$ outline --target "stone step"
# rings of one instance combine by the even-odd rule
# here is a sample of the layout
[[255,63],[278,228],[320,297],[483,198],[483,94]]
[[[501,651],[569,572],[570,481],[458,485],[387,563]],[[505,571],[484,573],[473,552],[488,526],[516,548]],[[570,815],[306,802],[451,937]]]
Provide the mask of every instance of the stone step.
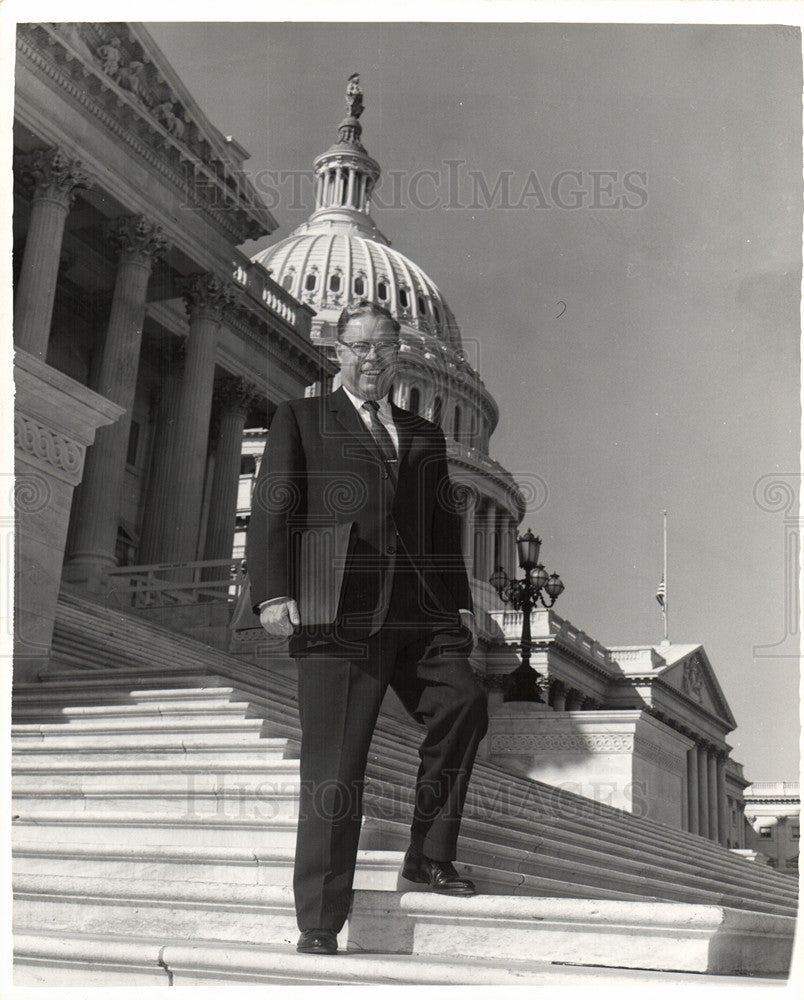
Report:
[[111,772],[151,768],[155,772],[191,767],[203,770],[215,769],[228,771],[285,764],[298,767],[298,752],[284,739],[272,739],[261,736],[253,745],[241,743],[228,744],[204,739],[183,738],[181,745],[176,745],[175,741],[157,741],[150,739],[135,746],[128,744],[82,747],[66,750],[47,741],[21,750],[12,746],[12,764],[15,775],[103,770]]
[[129,759],[119,756],[115,759],[97,763],[71,762],[53,759],[24,764],[14,764],[14,790],[26,794],[39,790],[46,797],[51,791],[93,789],[109,785],[113,778],[115,789],[130,791],[151,785],[166,788],[187,787],[188,779],[192,779],[195,787],[225,788],[230,784],[238,788],[243,782],[251,782],[258,788],[261,781],[291,780],[298,777],[299,761],[280,757],[243,762],[234,761],[231,766],[215,766],[208,762],[201,763],[186,755],[180,760],[164,760],[145,762],[139,759]]
[[53,724],[16,724],[11,726],[11,737],[21,745],[46,740],[65,749],[128,743],[133,748],[154,737],[159,737],[180,747],[186,737],[203,736],[208,742],[214,735],[227,744],[239,741],[250,742],[253,748],[255,738],[259,738],[265,723],[261,718],[246,719],[234,717],[212,718],[205,720],[179,719],[168,722],[159,719],[135,720],[108,719],[100,721],[77,721],[69,725]]
[[[679,833],[682,845],[676,856],[683,864],[685,859],[692,855],[700,862],[713,847],[720,855],[712,860],[716,868],[720,869],[732,863],[737,863],[731,869],[732,874],[743,881],[747,874],[750,882],[755,872],[746,873],[743,859],[736,859],[704,838],[693,837],[694,845],[690,850],[691,835]],[[393,734],[390,746],[387,740],[381,745],[385,753],[395,753],[405,769],[413,776],[417,763],[411,747],[404,747],[400,749],[394,745],[397,734]],[[643,835],[641,839],[646,850],[654,856],[656,852],[656,824],[649,824],[649,829]],[[777,879],[776,884],[784,890],[790,891],[790,880],[785,880],[782,874],[773,872],[770,877],[772,882],[775,875]],[[664,843],[665,839],[673,840],[673,831],[663,826],[661,833],[663,850],[669,846]],[[582,811],[591,807],[596,807],[594,803],[585,804],[578,810],[577,795],[570,807],[572,811]],[[598,830],[606,825],[606,816],[601,814],[595,815],[595,824]],[[626,848],[630,851],[633,847],[634,832],[632,828],[628,832],[629,843]],[[756,881],[764,885],[767,880],[767,875],[757,875]],[[476,774],[481,774],[483,769],[483,761],[476,764]],[[531,795],[538,786],[534,783],[527,783],[531,788]],[[551,789],[548,794],[553,799],[556,795],[556,789]],[[245,695],[241,685],[237,690],[238,696]],[[630,821],[638,823],[639,817],[629,817]],[[291,727],[289,731],[297,735],[297,728]],[[477,788],[479,782],[475,781],[472,788]],[[378,733],[378,741],[382,741],[382,734]],[[618,823],[622,825],[622,820],[618,818]],[[617,810],[611,810],[616,816]],[[512,777],[507,775],[509,782]],[[621,836],[620,830],[616,832]]]
[[[193,814],[152,814],[132,810],[126,813],[109,811],[81,812],[30,812],[21,814],[11,830],[14,843],[22,847],[37,845],[43,851],[52,842],[118,845],[122,843],[171,847],[187,845],[215,853],[221,845],[270,851],[294,848],[296,817],[265,809],[245,808],[225,814],[211,811],[205,814],[198,807]],[[633,899],[647,898],[741,906],[774,912],[796,912],[780,903],[766,904],[719,891],[706,891],[634,873],[610,873],[592,866],[558,862],[546,854],[533,854],[475,838],[465,829],[459,843],[460,870],[476,881],[481,891],[559,896],[582,895],[590,898]],[[408,842],[408,821],[366,816],[361,833],[361,847],[366,850],[405,850]]]
[[78,686],[68,686],[62,682],[57,685],[32,684],[14,686],[14,711],[32,711],[36,709],[46,713],[62,712],[71,709],[86,710],[88,706],[139,704],[152,702],[193,701],[202,704],[207,701],[231,699],[236,689],[218,677],[215,684],[201,684],[201,677],[194,677],[195,684],[173,688],[137,688],[130,683],[126,684],[115,683],[107,686],[84,681]]
[[114,785],[77,789],[53,787],[45,794],[38,790],[15,791],[12,796],[12,810],[14,814],[25,813],[31,816],[56,810],[66,813],[93,814],[103,813],[135,812],[154,817],[193,816],[239,817],[269,820],[279,817],[298,818],[299,798],[298,794],[299,780],[291,777],[283,781],[259,780],[238,785],[230,783],[221,788],[208,778],[193,776],[184,788],[147,786],[124,792]]
[[[522,827],[542,819],[541,812],[556,822],[556,835],[567,837],[566,823],[573,823],[573,845],[582,849],[593,838],[601,851],[628,859],[637,844],[653,862],[656,872],[680,869],[682,879],[689,869],[713,878],[724,877],[727,882],[742,883],[767,894],[775,888],[789,899],[792,881],[778,873],[752,868],[707,840],[662,827],[556,790],[512,777],[495,766],[478,761],[471,789],[490,790],[505,782],[506,788],[534,796],[532,805],[521,810]],[[221,666],[239,691],[264,701],[267,683],[270,687],[273,707],[267,724],[275,731],[298,736],[297,726],[286,723],[289,714],[295,716],[293,681],[184,639],[136,621],[85,606],[77,612],[84,620],[73,624],[68,644],[98,662],[100,652],[92,645],[112,638],[137,662],[127,673],[140,684],[145,676],[164,684],[167,674],[176,675],[176,665],[198,676],[199,666],[221,678]],[[374,747],[411,779],[415,766],[416,729],[397,720],[381,719]],[[143,663],[142,649],[170,662],[170,671]],[[518,824],[507,808],[501,811],[504,828]],[[125,675],[118,671],[105,671],[119,679]],[[84,670],[83,676],[92,677],[94,671]],[[94,619],[106,616],[107,625]],[[120,641],[121,627],[127,636]],[[499,816],[500,810],[490,812]]]
[[[567,835],[566,822],[558,823],[558,850],[550,839],[550,831],[542,820],[538,831],[545,841],[541,848],[542,858],[552,857],[555,869],[577,869],[581,864],[588,881],[594,884],[594,872],[590,862],[599,864],[601,869],[615,876],[607,879],[596,879],[602,888],[614,888],[618,883],[625,889],[636,878],[643,891],[674,899],[711,899],[709,893],[716,892],[715,899],[735,905],[746,905],[743,885],[739,885],[737,891],[723,893],[723,886],[713,879],[706,879],[698,860],[693,857],[692,862],[676,881],[684,887],[683,891],[669,892],[666,877],[650,879],[650,865],[655,866],[655,843],[648,852],[649,869],[635,861],[634,842],[623,843],[618,830],[620,842],[608,847],[605,853],[600,852],[601,827],[593,837],[584,829],[575,840]],[[201,814],[244,815],[267,818],[279,815],[295,815],[295,806],[287,797],[272,801],[269,795],[248,795],[248,788],[235,788],[235,793],[228,800],[210,795],[193,796],[192,808]],[[152,811],[152,802],[134,801],[129,798],[112,798],[106,801],[97,795],[66,797],[73,809],[114,809]],[[164,804],[173,813],[188,812],[187,792],[183,789]],[[26,802],[22,795],[18,801],[19,808],[30,812],[51,810],[56,802]],[[518,819],[508,822],[509,837],[516,828],[524,826],[523,836],[530,840],[533,833],[532,821]],[[778,901],[765,899],[751,904],[760,909],[778,910]],[[410,794],[399,795],[399,789],[385,787],[384,792],[392,791],[395,799],[405,803]],[[471,807],[467,812],[465,827],[472,823]],[[619,854],[624,860],[618,864],[613,861]],[[701,889],[705,895],[687,890]],[[622,881],[621,875],[627,875],[626,882]],[[791,893],[789,906],[794,906]]]
[[[74,876],[174,882],[196,882],[261,885],[291,885],[295,851],[293,847],[258,850],[252,847],[218,847],[213,850],[202,847],[172,847],[90,843],[84,844],[50,841],[41,845],[18,846],[13,852],[13,872],[22,875]],[[362,851],[358,852],[355,880],[355,888],[395,891],[400,883],[399,873],[404,855],[402,851]]]
[[[206,816],[265,819],[298,815],[298,762],[284,760],[273,770],[264,766],[237,775],[208,773],[205,769],[191,768],[168,771],[157,778],[147,768],[136,774],[119,773],[111,785],[106,773],[61,775],[57,784],[49,775],[23,776],[15,781],[14,809],[31,815],[56,809],[66,812],[142,812],[155,815]],[[549,865],[552,875],[563,873],[569,880],[578,882],[582,873],[585,882],[611,888],[635,886],[644,894],[668,896],[668,880],[654,877],[656,868],[631,857],[614,867],[609,856],[596,849],[594,841],[579,851],[558,838],[541,840],[535,867],[525,868],[522,859],[530,848],[533,836],[529,831],[521,852],[512,852],[517,871],[543,875],[545,865]],[[398,821],[396,835],[406,839],[406,823],[411,795],[396,795],[392,801],[387,786],[367,783],[366,810]],[[683,890],[672,898],[714,900],[732,905],[746,905],[743,896],[723,893],[723,886],[691,868],[689,874],[673,879]],[[465,832],[480,837],[477,863],[494,851],[494,830],[468,816],[463,824]],[[400,816],[389,815],[389,802],[395,803]],[[609,873],[608,881],[601,873]],[[498,854],[497,863],[504,861]]]
[[34,931],[19,933],[15,939],[15,984],[19,987],[94,987],[250,985],[341,985],[440,986],[461,985],[577,987],[589,990],[626,987],[639,988],[678,986],[699,990],[712,986],[716,989],[780,986],[777,978],[724,976],[703,979],[698,973],[648,971],[559,964],[548,961],[498,961],[446,958],[436,959],[415,955],[391,955],[342,951],[334,956],[302,955],[295,952],[295,941],[277,947],[222,944],[214,941],[182,942],[175,939],[51,934]]
[[[763,974],[784,972],[789,968],[795,922],[793,918],[747,913],[722,907],[669,903],[477,895],[460,899],[431,894],[357,890],[343,938],[349,948],[360,951],[456,957],[496,961],[518,961],[524,955],[534,960],[641,969],[658,969],[725,974]],[[41,927],[52,933],[103,935],[113,926],[116,934],[159,938],[200,939],[265,946],[288,944],[297,937],[292,892],[288,887],[197,883],[173,884],[169,894],[161,881],[41,876],[18,876],[15,880],[15,910],[18,928]]]
[[81,706],[34,706],[22,707],[14,711],[14,722],[18,724],[51,724],[75,726],[79,724],[91,725],[113,720],[121,725],[152,719],[166,722],[183,721],[191,718],[200,722],[213,719],[242,718],[254,713],[250,702],[238,702],[216,697],[165,701],[158,700],[119,704],[112,703]]
[[295,846],[296,819],[288,817],[278,817],[272,820],[209,816],[155,816],[135,811],[115,813],[110,812],[80,813],[56,810],[34,812],[21,812],[12,815],[12,844],[23,846],[44,845],[58,841],[80,844],[120,844],[133,843],[144,846],[202,846],[212,848],[227,846],[265,850]]

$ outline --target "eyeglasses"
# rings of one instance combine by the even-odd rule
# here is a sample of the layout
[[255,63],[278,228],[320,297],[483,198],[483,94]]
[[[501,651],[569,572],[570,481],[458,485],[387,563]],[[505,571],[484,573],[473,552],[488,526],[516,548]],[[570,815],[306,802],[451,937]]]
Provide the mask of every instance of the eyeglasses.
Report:
[[387,358],[392,358],[398,354],[400,346],[399,342],[391,341],[365,341],[347,342],[340,340],[338,342],[352,351],[358,358],[363,359],[369,356],[373,347],[378,357]]

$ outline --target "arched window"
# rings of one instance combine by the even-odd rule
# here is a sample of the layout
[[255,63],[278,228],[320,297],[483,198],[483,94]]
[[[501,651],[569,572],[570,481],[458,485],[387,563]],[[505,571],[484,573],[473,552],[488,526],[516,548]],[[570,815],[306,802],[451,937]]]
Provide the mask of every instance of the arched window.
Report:
[[377,291],[378,297],[381,301],[385,301],[388,296],[388,287],[387,283],[382,279],[377,286]]
[[305,281],[305,290],[310,291],[314,291],[316,287],[317,276],[313,271],[307,274]]
[[289,273],[284,276],[282,283],[282,287],[286,290],[290,290],[292,286],[293,275]]
[[453,427],[453,437],[456,441],[460,441],[461,425],[461,409],[459,405],[456,405],[454,410]]
[[365,284],[364,279],[362,275],[358,275],[354,281],[354,291],[355,295],[359,296],[363,296],[365,292]]
[[441,322],[440,312],[437,305],[434,302],[433,307],[433,311],[436,323],[440,324]]
[[403,308],[407,308],[409,304],[409,298],[407,289],[401,288],[399,291],[399,300],[400,304]]
[[329,286],[330,291],[335,292],[340,291],[341,285],[341,276],[337,273],[330,275]]
[[409,410],[414,413],[418,414],[420,407],[420,392],[419,388],[414,386],[411,389],[410,393]]
[[443,407],[443,402],[441,396],[436,396],[434,401],[433,414],[433,422],[438,425],[441,423]]
[[426,314],[426,304],[422,295],[417,296],[417,301],[418,309],[420,314]]

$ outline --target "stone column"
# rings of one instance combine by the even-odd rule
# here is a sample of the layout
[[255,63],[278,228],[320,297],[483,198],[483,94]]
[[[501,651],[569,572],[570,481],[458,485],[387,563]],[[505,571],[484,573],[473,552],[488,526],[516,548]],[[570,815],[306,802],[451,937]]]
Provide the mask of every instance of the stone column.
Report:
[[[183,372],[176,399],[173,424],[168,443],[169,455],[161,470],[160,491],[143,532],[143,548],[151,561],[179,563],[194,561],[197,557],[199,524],[203,500],[203,485],[207,453],[217,341],[223,310],[233,301],[229,284],[209,274],[198,274],[188,280],[185,299],[190,321]],[[178,573],[177,577],[187,577],[187,573]]]
[[349,169],[348,174],[348,179],[346,200],[347,206],[351,208],[354,207],[354,195],[355,173],[353,169]]
[[509,515],[507,519],[507,549],[506,570],[511,577],[517,576],[519,571],[518,560],[518,551],[516,545],[516,534],[517,524],[515,518]]
[[474,515],[476,504],[473,500],[475,494],[471,486],[465,486],[466,494],[466,501],[462,511],[461,534],[462,548],[468,576],[471,582],[473,574],[473,549]]
[[560,712],[566,710],[567,690],[567,686],[562,680],[554,679],[549,681],[549,703],[555,710]]
[[508,564],[507,536],[506,532],[507,526],[507,512],[501,508],[497,508],[496,515],[495,531],[497,556],[495,560],[494,570],[500,564],[510,576]]
[[576,711],[581,710],[584,699],[584,695],[576,689],[568,688],[565,703],[565,709],[568,711]]
[[484,582],[488,582],[489,578],[496,568],[494,556],[495,556],[496,510],[496,504],[490,499],[484,520],[484,534],[485,564],[483,578]]
[[33,202],[14,306],[14,340],[19,348],[41,359],[46,360],[65,222],[78,188],[88,186],[89,178],[84,172],[80,161],[72,159],[57,146],[20,156],[16,164],[22,179],[34,184]]
[[730,832],[730,813],[727,796],[725,780],[725,768],[727,755],[719,751],[716,762],[716,780],[718,811],[719,843],[726,847]]
[[695,834],[699,833],[699,803],[698,780],[698,747],[694,745],[687,753],[687,775],[688,827],[689,831]]
[[[215,401],[220,414],[209,507],[203,560],[222,560],[231,558],[236,520],[243,431],[248,410],[258,395],[256,388],[237,377],[227,374],[216,388]],[[218,569],[211,568],[203,574],[205,579],[220,579],[222,572]]]
[[473,558],[474,576],[478,579],[483,579],[483,575],[485,563],[485,544],[483,532],[483,528],[485,521],[485,509],[486,501],[480,496],[474,512],[473,523]]
[[125,463],[138,371],[147,289],[153,260],[166,249],[166,242],[161,229],[140,215],[117,220],[109,228],[109,234],[119,250],[119,261],[110,315],[95,391],[120,406],[125,411],[118,422],[98,430],[95,441],[87,455],[78,508],[75,513],[71,535],[71,545],[64,577],[70,581],[86,583],[90,589],[97,590],[101,587],[103,569],[114,565],[121,492],[125,474]]
[[709,800],[709,836],[712,841],[720,842],[719,817],[719,808],[717,778],[717,769],[716,752],[710,749],[707,756],[708,778]]
[[172,456],[172,432],[177,420],[181,383],[181,377],[185,354],[185,342],[169,344],[163,348],[160,366],[164,372],[161,385],[154,393],[154,401],[157,411],[155,422],[154,442],[147,483],[147,493],[143,513],[140,544],[137,563],[146,565],[160,562],[162,554],[158,546],[161,536],[161,521],[168,516],[166,509],[166,487]]
[[709,827],[709,798],[708,775],[708,747],[699,745],[698,752],[698,805],[699,835],[709,838],[710,834]]

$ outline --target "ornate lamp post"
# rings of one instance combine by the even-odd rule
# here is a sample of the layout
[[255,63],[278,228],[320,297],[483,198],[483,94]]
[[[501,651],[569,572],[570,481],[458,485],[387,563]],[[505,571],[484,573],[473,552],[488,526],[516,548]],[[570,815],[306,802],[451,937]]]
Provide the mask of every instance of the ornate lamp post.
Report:
[[539,674],[530,664],[531,643],[530,612],[541,603],[544,608],[551,608],[564,589],[564,585],[557,574],[548,574],[539,560],[541,540],[529,530],[517,539],[519,565],[526,572],[523,579],[510,579],[502,566],[498,566],[489,581],[495,589],[503,602],[523,613],[521,640],[521,664],[510,674],[503,701],[543,702],[538,683]]

